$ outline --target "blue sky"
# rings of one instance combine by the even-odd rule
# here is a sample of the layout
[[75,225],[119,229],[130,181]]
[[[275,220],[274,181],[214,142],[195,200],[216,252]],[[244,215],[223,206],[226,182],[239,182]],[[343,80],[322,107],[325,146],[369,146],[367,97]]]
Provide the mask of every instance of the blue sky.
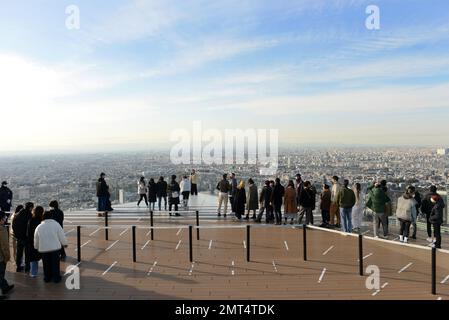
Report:
[[[59,1],[0,1],[0,104],[2,111],[2,127],[11,137],[0,146],[0,151],[123,148],[168,144],[170,133],[177,128],[191,129],[193,121],[202,121],[205,128],[279,128],[280,143],[359,144],[449,144],[449,2],[444,0],[417,1],[412,0],[365,1],[361,0],[233,1]],[[373,4],[380,8],[380,30],[369,30],[365,27],[366,7]],[[76,5],[80,10],[80,30],[68,30],[65,26],[67,5]]]

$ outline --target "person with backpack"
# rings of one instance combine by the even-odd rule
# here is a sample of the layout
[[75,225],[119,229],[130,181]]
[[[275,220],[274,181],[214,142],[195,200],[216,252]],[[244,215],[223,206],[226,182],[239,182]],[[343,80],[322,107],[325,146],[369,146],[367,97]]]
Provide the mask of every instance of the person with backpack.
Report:
[[[49,205],[50,209],[49,212],[51,215],[53,220],[54,220],[63,228],[64,217],[64,213],[59,207],[59,205],[58,201],[54,200],[52,201],[51,201]],[[60,256],[61,261],[65,261],[66,257],[66,253],[64,247],[61,247]]]
[[406,191],[402,196],[398,198],[398,201],[396,211],[396,216],[400,223],[400,233],[399,238],[400,242],[406,243],[408,242],[410,226],[412,220],[414,215],[416,218],[416,202],[414,199],[413,195],[415,191],[413,187],[408,187]]
[[176,217],[181,215],[177,212],[178,210],[178,206],[180,203],[180,188],[179,184],[176,180],[176,175],[172,175],[171,178],[170,184],[169,184],[167,189],[169,205],[169,214],[171,217],[172,213],[172,206],[174,206],[175,213]]
[[36,229],[43,220],[44,208],[40,206],[38,206],[33,209],[32,218],[28,221],[27,234],[28,242],[30,257],[30,268],[31,266],[30,275],[32,278],[36,278],[38,274],[38,263],[41,259],[40,253],[35,249],[34,244],[34,234]]
[[161,204],[163,198],[164,200],[164,210],[167,210],[167,193],[168,185],[166,181],[164,181],[164,177],[162,176],[160,176],[158,181],[156,184],[157,195],[158,201],[158,207],[160,212],[161,210]]
[[[25,206],[19,213],[15,214],[12,222],[12,226],[14,234],[17,240],[16,261],[16,272],[21,272],[25,271],[26,273],[30,272],[30,256],[27,235],[28,222],[32,217],[32,212],[34,208],[34,204],[31,202],[27,202]],[[24,253],[25,255],[25,269],[21,266],[22,260]]]
[[315,204],[315,193],[311,187],[311,185],[310,181],[305,181],[304,184],[304,188],[299,199],[300,210],[298,223],[301,224],[303,218],[305,214],[306,217],[306,224],[312,224],[313,226],[313,208]]
[[155,207],[155,203],[157,202],[157,185],[154,180],[153,178],[150,178],[148,185],[148,195],[149,209],[153,211],[154,211]]
[[352,233],[352,210],[356,202],[356,198],[355,194],[353,190],[349,188],[349,180],[345,179],[343,186],[338,193],[336,201],[340,210],[341,220],[343,223],[343,231],[347,233]]
[[285,193],[285,189],[283,185],[281,184],[280,179],[281,178],[275,178],[275,183],[273,188],[272,201],[274,209],[275,217],[277,226],[282,224],[282,213],[281,209],[283,202],[283,198]]

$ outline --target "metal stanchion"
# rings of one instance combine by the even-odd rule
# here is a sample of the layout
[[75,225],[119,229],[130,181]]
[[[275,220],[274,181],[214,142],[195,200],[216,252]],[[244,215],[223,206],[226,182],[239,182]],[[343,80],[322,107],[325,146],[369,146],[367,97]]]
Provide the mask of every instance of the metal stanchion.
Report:
[[136,226],[132,226],[132,242],[133,258],[133,262],[136,262]]
[[246,243],[247,249],[247,262],[250,262],[250,225],[247,225],[247,232],[246,236],[247,244]]
[[105,239],[107,242],[108,238],[108,212],[105,212]]
[[362,276],[364,275],[363,264],[363,235],[361,234],[359,234],[358,239],[359,257],[359,275]]
[[[200,211],[196,210],[196,226],[199,227],[199,212]],[[198,227],[197,230],[197,240],[200,240],[200,231]]]
[[432,294],[435,295],[436,295],[436,248],[434,247],[432,248],[431,261],[431,278]]
[[[154,226],[153,219],[153,212],[151,209],[150,214],[150,224],[152,228]],[[155,229],[151,228],[151,240],[154,240],[154,230]]]
[[306,229],[307,231],[307,225],[305,224],[303,224],[303,260],[306,261],[307,261],[307,234]]
[[193,262],[193,253],[192,238],[193,230],[193,226],[189,226],[189,254],[190,262]]
[[77,261],[80,262],[81,262],[81,226],[77,226]]

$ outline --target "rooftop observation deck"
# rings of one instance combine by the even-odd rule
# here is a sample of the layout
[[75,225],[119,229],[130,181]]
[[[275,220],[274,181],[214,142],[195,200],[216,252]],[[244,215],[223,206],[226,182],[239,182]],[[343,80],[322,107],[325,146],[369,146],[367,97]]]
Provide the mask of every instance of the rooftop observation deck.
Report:
[[[150,214],[147,208],[139,208],[134,204],[117,205],[108,218],[108,228],[105,228],[105,218],[98,218],[95,211],[70,212],[66,216],[64,228],[70,244],[66,250],[68,259],[60,264],[62,271],[72,265],[78,265],[81,273],[81,290],[67,290],[64,284],[65,276],[60,284],[44,283],[41,264],[39,277],[34,279],[22,273],[14,273],[15,267],[12,263],[8,264],[7,279],[17,287],[9,299],[225,299],[281,299],[285,300],[316,299],[449,299],[449,251],[436,249],[436,295],[431,294],[431,249],[425,239],[426,235],[420,231],[417,240],[406,245],[397,242],[396,227],[392,226],[389,240],[372,239],[371,222],[365,222],[362,231],[363,249],[362,256],[364,276],[359,275],[359,235],[312,227],[306,229],[307,261],[304,260],[304,231],[302,226],[294,225],[277,226],[236,221],[229,216],[225,218],[216,216],[216,197],[209,194],[201,194],[190,199],[189,211],[180,210],[181,217],[169,216],[167,212],[154,211],[152,230]],[[366,269],[371,264],[380,268],[380,289],[367,289],[365,284],[368,276]],[[196,210],[198,210],[200,228],[192,229],[192,262],[190,261],[189,238],[189,225],[196,226]],[[80,226],[80,251],[81,263],[77,260],[77,226]],[[133,262],[133,229],[135,230],[136,262]],[[250,244],[247,237],[247,223],[250,227]],[[444,234],[443,248],[449,244]],[[250,258],[247,262],[248,246],[250,250]],[[109,240],[104,240],[107,229]]]

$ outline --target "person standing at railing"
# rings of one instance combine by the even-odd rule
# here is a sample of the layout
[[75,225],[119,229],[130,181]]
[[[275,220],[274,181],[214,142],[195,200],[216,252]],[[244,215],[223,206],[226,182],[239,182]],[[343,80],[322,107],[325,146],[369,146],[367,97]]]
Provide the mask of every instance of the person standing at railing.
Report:
[[[337,195],[338,195],[341,188],[341,186],[338,181],[340,177],[336,176],[333,176],[332,179],[331,199],[330,216],[330,224],[337,228],[341,228],[341,219],[339,207],[337,201]],[[337,221],[335,225],[334,224],[335,220],[335,216]]]
[[7,220],[7,216],[5,212],[0,211],[0,288],[2,292],[2,295],[0,295],[0,300],[5,299],[7,294],[14,288],[14,285],[10,285],[5,278],[5,275],[7,264],[10,260],[10,255],[9,238],[7,229],[5,225]]
[[176,180],[176,175],[171,175],[171,180],[167,188],[169,205],[169,215],[172,215],[172,206],[174,206],[175,213],[176,217],[181,215],[177,212],[178,210],[178,206],[180,203],[180,188],[179,184]]
[[249,221],[249,217],[250,211],[253,211],[252,219],[256,220],[256,212],[259,208],[258,195],[258,190],[252,178],[249,178],[248,181],[249,187],[247,201],[247,214],[245,219]]
[[138,189],[139,199],[137,203],[138,208],[139,207],[142,200],[144,199],[145,201],[146,206],[148,207],[147,190],[146,182],[144,177],[142,176],[138,182],[137,181]]
[[298,223],[301,224],[305,214],[306,217],[306,224],[312,224],[313,226],[313,208],[315,204],[315,193],[311,187],[311,185],[310,181],[305,181],[304,184],[304,190],[303,190],[299,199],[299,205],[300,207]]
[[198,194],[198,189],[197,191],[198,185],[198,176],[195,170],[193,168],[190,175],[191,189],[191,195],[194,196],[194,195],[197,196]]
[[241,220],[243,215],[245,214],[245,207],[247,199],[246,196],[245,185],[245,181],[241,180],[237,188],[234,201],[235,201],[235,211],[236,209],[235,215],[237,219]]
[[373,221],[374,237],[378,237],[378,223],[382,223],[383,232],[383,236],[386,238],[388,235],[388,222],[387,224],[388,217],[385,212],[386,204],[390,202],[390,198],[386,194],[382,188],[380,183],[376,183],[374,186],[369,187],[369,192],[368,196],[369,198],[365,206],[373,211]]
[[[14,263],[16,263],[15,260],[17,249],[17,238],[15,237],[13,228],[11,226],[10,231],[10,235],[11,235],[13,251]],[[10,218],[11,223],[14,219],[14,216],[21,211],[24,207],[23,205],[18,205],[15,209],[13,213],[10,217]],[[22,261],[21,262],[22,264]]]
[[280,178],[276,178],[275,180],[275,184],[273,188],[272,201],[274,208],[275,217],[277,226],[282,224],[282,213],[281,209],[285,192],[285,190],[284,186],[280,183]]
[[153,211],[154,211],[155,207],[156,200],[157,196],[157,186],[153,178],[150,178],[148,185],[148,193],[149,209]]
[[220,217],[221,215],[221,209],[223,202],[224,204],[224,216],[225,218],[227,214],[228,196],[231,189],[230,183],[227,179],[227,174],[223,174],[223,179],[218,183],[216,188],[217,188],[219,192],[218,197],[218,205],[217,216]]
[[259,200],[260,204],[260,210],[258,214],[258,216],[255,222],[261,222],[264,211],[266,215],[266,220],[265,218],[266,223],[270,223],[271,198],[272,200],[272,189],[270,186],[270,181],[266,179],[264,187],[262,189]]
[[445,206],[445,204],[442,198],[439,194],[435,193],[437,194],[432,195],[430,199],[432,206],[432,207],[430,215],[429,220],[433,227],[433,229],[435,240],[433,244],[434,248],[441,248],[441,226],[443,222],[443,210]]
[[229,198],[231,205],[232,214],[235,214],[235,207],[234,203],[235,195],[237,191],[237,181],[235,173],[231,173],[230,187]]
[[[58,222],[61,227],[63,228],[64,217],[64,213],[59,207],[59,203],[55,200],[54,200],[50,202],[49,207],[51,208],[49,212],[54,220]],[[66,253],[64,247],[61,248],[60,256],[61,260],[65,262],[66,257]]]
[[400,233],[399,238],[400,242],[408,243],[408,241],[410,226],[412,220],[414,215],[416,218],[416,202],[413,197],[414,191],[414,187],[408,187],[405,193],[400,197],[398,199],[397,207],[396,212],[396,216],[400,223]]
[[181,182],[180,183],[180,187],[181,193],[183,197],[183,206],[186,210],[188,207],[188,203],[189,197],[191,190],[191,185],[190,180],[186,177],[188,176],[183,176],[183,178]]
[[329,185],[325,184],[323,186],[323,191],[320,196],[320,206],[322,218],[322,223],[319,227],[329,227],[330,217],[331,197],[331,193]]
[[340,211],[341,219],[343,223],[343,231],[350,233],[352,232],[352,209],[356,202],[356,197],[353,190],[349,188],[349,180],[345,179],[343,186],[340,190],[337,196],[337,203],[339,207]]
[[421,206],[421,211],[424,215],[425,213],[426,220],[427,234],[428,236],[427,241],[432,243],[433,242],[432,233],[432,225],[430,221],[430,215],[433,207],[433,203],[431,202],[431,198],[432,196],[437,194],[437,190],[436,186],[432,185],[422,201]]
[[3,181],[0,188],[0,210],[4,211],[5,213],[8,212],[8,214],[11,210],[12,205],[13,193],[7,186],[8,185],[7,181]]
[[25,272],[28,273],[30,270],[30,256],[27,236],[27,232],[28,222],[32,216],[32,211],[34,208],[34,204],[28,201],[25,206],[19,213],[15,214],[14,218],[12,221],[12,226],[14,234],[17,240],[16,263],[16,272],[20,272],[24,271],[24,268],[21,266],[22,262],[23,255],[25,252]]
[[289,180],[287,188],[285,189],[284,204],[284,224],[286,224],[288,218],[289,220],[290,218],[290,222],[293,226],[293,222],[298,212],[297,195],[293,180]]
[[38,206],[33,209],[32,218],[28,221],[27,234],[30,257],[30,268],[31,266],[30,275],[32,278],[36,278],[38,274],[38,264],[41,259],[40,253],[35,249],[34,244],[34,235],[36,229],[43,220],[44,208],[40,206]]
[[100,217],[104,216],[109,210],[109,198],[110,194],[109,191],[109,187],[107,184],[105,179],[106,175],[105,173],[101,173],[96,185],[96,191],[98,199],[98,208],[97,206],[98,216]]
[[355,195],[355,199],[356,199],[354,207],[352,209],[352,218],[353,230],[359,233],[362,223],[363,207],[363,203],[364,195],[361,190],[361,184],[357,182],[354,186],[353,191]]
[[158,201],[158,205],[159,211],[161,211],[161,207],[162,197],[164,200],[164,210],[167,210],[167,192],[168,186],[166,181],[164,181],[164,177],[160,176],[160,177],[156,185],[157,195]]
[[412,224],[411,224],[413,227],[413,233],[411,237],[412,239],[416,239],[417,229],[417,220],[420,213],[420,209],[421,205],[422,202],[420,193],[413,187],[414,191],[413,196],[414,194],[414,199],[416,202],[416,216],[412,217]]

